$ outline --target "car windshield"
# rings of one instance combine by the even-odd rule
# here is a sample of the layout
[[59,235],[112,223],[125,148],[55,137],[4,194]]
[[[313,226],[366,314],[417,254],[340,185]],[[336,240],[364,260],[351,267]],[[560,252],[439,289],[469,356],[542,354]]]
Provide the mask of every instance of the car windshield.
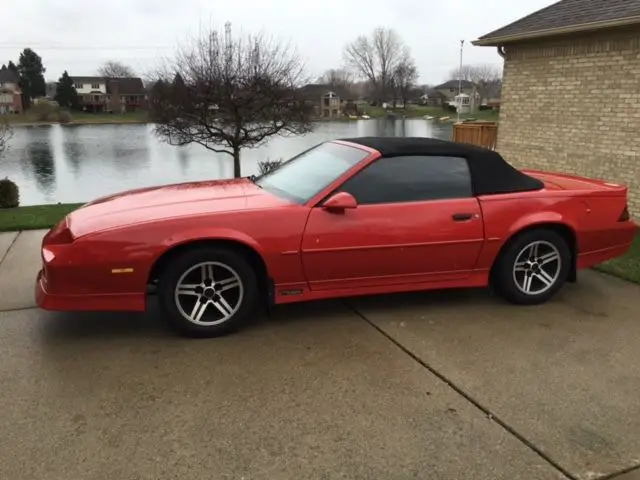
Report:
[[368,152],[358,148],[336,143],[328,142],[312,148],[292,158],[276,169],[259,177],[254,181],[257,185],[275,195],[281,196],[298,203],[305,203],[350,169],[368,156]]

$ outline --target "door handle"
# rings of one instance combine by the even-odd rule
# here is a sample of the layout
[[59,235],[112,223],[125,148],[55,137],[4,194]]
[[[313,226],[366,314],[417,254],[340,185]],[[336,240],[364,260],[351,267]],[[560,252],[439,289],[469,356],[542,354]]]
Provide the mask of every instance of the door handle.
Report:
[[471,213],[457,213],[459,214],[454,214],[452,215],[452,219],[457,222],[467,221],[472,219],[475,216]]

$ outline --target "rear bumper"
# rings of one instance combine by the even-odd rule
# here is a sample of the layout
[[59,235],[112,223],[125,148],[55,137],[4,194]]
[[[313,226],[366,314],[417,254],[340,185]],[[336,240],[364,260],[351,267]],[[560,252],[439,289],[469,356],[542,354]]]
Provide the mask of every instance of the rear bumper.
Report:
[[628,253],[640,229],[638,225],[631,221],[622,223],[612,237],[615,238],[625,238],[624,242],[593,251],[579,253],[577,260],[577,269],[590,268],[605,262],[622,256]]

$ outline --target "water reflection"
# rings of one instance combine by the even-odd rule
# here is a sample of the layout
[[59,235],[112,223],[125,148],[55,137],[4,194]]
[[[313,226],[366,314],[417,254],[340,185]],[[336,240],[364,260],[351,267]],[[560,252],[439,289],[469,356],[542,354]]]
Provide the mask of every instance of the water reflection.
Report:
[[72,172],[76,175],[80,174],[81,164],[81,160],[86,154],[85,150],[86,150],[85,144],[82,137],[79,133],[77,127],[73,126],[62,128],[62,142],[66,161],[69,165]]
[[37,185],[37,190],[41,192],[45,197],[50,198],[55,191],[56,177],[56,171],[51,140],[51,127],[47,126],[31,128],[30,141],[21,152],[21,158],[23,165],[29,165],[32,174]]
[[182,175],[186,175],[188,173],[189,159],[189,155],[186,148],[182,147],[177,147],[177,152],[178,162]]
[[[106,125],[64,126],[57,125],[49,127],[29,128],[17,127],[9,149],[0,165],[1,176],[9,175],[20,186],[22,205],[63,202],[81,202],[130,189],[196,180],[228,178],[233,177],[233,164],[230,155],[210,151],[198,145],[178,147],[166,144],[155,136],[152,125]],[[258,162],[268,159],[286,159],[318,143],[331,139],[364,136],[419,136],[451,139],[451,126],[418,119],[388,119],[384,118],[353,122],[330,122],[318,124],[315,131],[304,136],[276,137],[260,148],[243,150],[242,155],[242,173],[247,175],[258,173]]]

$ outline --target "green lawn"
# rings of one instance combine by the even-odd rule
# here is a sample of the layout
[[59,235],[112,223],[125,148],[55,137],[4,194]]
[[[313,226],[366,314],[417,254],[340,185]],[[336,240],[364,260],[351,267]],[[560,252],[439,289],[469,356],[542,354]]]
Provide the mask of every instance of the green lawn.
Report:
[[18,231],[23,230],[46,229],[52,227],[62,219],[70,212],[78,208],[82,204],[58,204],[54,205],[47,205],[29,206],[7,209],[0,209],[0,231]]
[[636,238],[629,252],[624,256],[596,267],[597,270],[601,271],[632,282],[640,284],[640,232],[636,237]]

